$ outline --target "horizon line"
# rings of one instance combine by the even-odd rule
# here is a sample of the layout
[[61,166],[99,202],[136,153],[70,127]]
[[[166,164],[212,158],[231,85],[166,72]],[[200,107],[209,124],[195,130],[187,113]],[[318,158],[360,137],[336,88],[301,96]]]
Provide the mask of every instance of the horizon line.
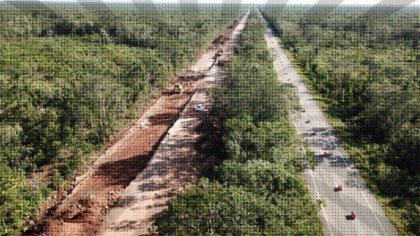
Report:
[[[171,1],[167,2],[160,1],[152,2],[136,2],[129,0],[119,0],[97,1],[94,0],[90,1],[83,1],[84,4],[140,4],[151,5],[149,4],[158,5],[169,5],[167,4],[176,5],[194,4],[201,5],[262,5],[297,6],[314,6],[314,5],[327,7],[332,6],[337,7],[336,5],[326,3],[322,4],[296,3],[271,3],[273,2],[265,3],[236,3],[214,2],[210,3],[196,2],[182,2],[184,3]],[[23,4],[37,2],[52,3],[52,4],[56,3],[60,4],[64,3],[71,4],[80,4],[78,0],[32,0],[26,1],[4,0],[0,0],[0,3],[7,3],[12,2],[16,4]],[[373,3],[358,4],[356,3],[350,3],[348,4],[340,4],[338,7],[346,7],[351,6],[364,7],[375,6],[394,7],[403,6],[406,4],[394,3],[381,4]],[[420,1],[417,1],[411,4],[405,6],[407,7],[420,7]]]

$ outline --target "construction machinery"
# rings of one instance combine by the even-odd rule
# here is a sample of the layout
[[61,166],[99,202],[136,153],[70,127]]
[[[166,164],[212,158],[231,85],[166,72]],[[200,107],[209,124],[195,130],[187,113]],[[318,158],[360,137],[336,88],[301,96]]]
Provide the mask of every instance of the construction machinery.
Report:
[[177,94],[181,94],[184,90],[183,85],[181,83],[177,83],[174,85],[173,92],[173,93]]

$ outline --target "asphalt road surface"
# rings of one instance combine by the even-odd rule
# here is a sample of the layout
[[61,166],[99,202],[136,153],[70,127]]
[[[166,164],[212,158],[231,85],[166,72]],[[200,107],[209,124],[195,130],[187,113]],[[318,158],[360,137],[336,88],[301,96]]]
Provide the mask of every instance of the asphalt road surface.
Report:
[[[337,236],[342,235],[361,235],[365,236],[376,235],[398,235],[397,231],[385,214],[373,195],[366,186],[365,182],[360,175],[358,170],[354,166],[349,156],[340,143],[339,139],[334,133],[326,118],[317,104],[314,98],[288,58],[285,52],[270,29],[266,29],[265,38],[273,57],[275,69],[279,80],[285,83],[290,83],[296,87],[301,107],[305,110],[291,116],[298,133],[302,136],[316,156],[317,163],[314,170],[305,167],[304,178],[313,197],[324,201],[323,206],[319,213],[325,235]],[[352,211],[356,214],[356,219],[352,221],[349,217]],[[343,187],[343,191],[334,191],[340,183]]]

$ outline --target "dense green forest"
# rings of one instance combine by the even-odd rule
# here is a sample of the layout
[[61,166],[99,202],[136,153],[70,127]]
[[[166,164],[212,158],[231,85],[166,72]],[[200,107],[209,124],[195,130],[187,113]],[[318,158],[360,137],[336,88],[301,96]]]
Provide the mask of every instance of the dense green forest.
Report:
[[304,7],[286,8],[265,8],[264,14],[281,39],[283,45],[292,55],[310,84],[319,95],[326,109],[333,118],[343,121],[339,131],[348,149],[369,183],[372,190],[378,195],[388,214],[403,234],[414,235],[420,232],[420,118],[420,86],[419,71],[420,55],[419,51],[420,27],[420,16],[418,8],[408,8],[398,11],[392,8],[378,8],[374,9],[360,8],[338,8],[333,10],[327,7],[309,11]]
[[[93,4],[91,8],[74,4],[26,5],[13,6],[1,4],[0,11],[0,113],[0,235],[8,234],[21,227],[25,219],[33,215],[53,190],[63,187],[66,179],[71,178],[74,171],[82,165],[90,154],[100,149],[105,142],[151,99],[153,94],[163,88],[170,78],[190,62],[240,14],[239,8],[204,7],[190,12],[187,21],[181,9],[145,8],[124,5],[101,9]],[[54,174],[46,179],[34,179],[32,175],[46,165],[53,166]]]
[[225,159],[208,178],[203,178],[198,184],[183,191],[170,203],[169,208],[157,221],[158,231],[162,235],[322,235],[322,230],[317,216],[318,204],[313,202],[299,174],[302,165],[299,158],[303,155],[300,148],[301,140],[288,120],[288,114],[297,105],[289,102],[293,91],[280,83],[277,79],[266,43],[263,36],[266,26],[256,11],[252,12],[242,36],[242,42],[237,50],[238,54],[227,66],[227,80],[225,86],[214,91],[215,107],[214,113],[223,121],[223,139]]

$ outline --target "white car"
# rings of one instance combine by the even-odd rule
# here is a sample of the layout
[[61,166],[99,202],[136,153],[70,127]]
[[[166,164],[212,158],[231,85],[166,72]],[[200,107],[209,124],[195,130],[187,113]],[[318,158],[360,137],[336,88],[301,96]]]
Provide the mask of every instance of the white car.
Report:
[[203,104],[199,103],[201,104],[197,104],[194,106],[194,110],[197,111],[203,111],[205,106],[203,105],[205,104]]

